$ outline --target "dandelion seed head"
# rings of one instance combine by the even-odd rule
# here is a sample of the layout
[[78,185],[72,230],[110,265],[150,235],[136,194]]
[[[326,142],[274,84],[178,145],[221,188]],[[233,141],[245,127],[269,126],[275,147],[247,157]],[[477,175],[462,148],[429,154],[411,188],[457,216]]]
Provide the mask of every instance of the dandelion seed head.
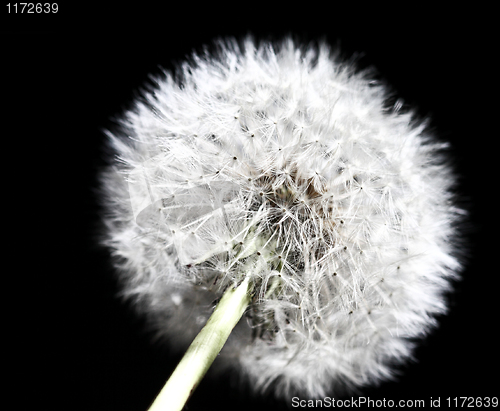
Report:
[[103,176],[106,199],[107,245],[112,251],[123,282],[123,292],[145,314],[160,336],[169,341],[173,348],[185,349],[211,314],[213,304],[227,288],[237,286],[250,274],[253,291],[252,303],[224,347],[217,363],[237,368],[257,391],[273,390],[279,396],[298,394],[313,397],[328,395],[334,386],[363,386],[393,377],[394,365],[410,357],[414,339],[425,335],[435,324],[434,315],[447,311],[443,295],[460,268],[453,243],[460,210],[452,205],[454,178],[442,155],[443,144],[437,142],[411,114],[384,107],[388,92],[365,74],[336,58],[324,44],[303,49],[288,39],[277,45],[265,43],[258,45],[248,38],[240,45],[235,41],[220,42],[217,56],[194,54],[191,63],[183,65],[180,82],[167,73],[125,117],[123,131],[108,136],[119,159]]

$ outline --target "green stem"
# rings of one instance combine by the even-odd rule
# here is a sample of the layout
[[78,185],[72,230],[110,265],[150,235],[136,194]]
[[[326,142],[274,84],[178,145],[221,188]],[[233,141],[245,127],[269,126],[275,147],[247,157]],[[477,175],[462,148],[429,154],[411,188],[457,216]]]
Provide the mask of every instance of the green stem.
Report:
[[219,353],[233,329],[243,314],[250,301],[248,289],[249,283],[249,276],[247,276],[241,285],[234,290],[231,286],[224,294],[205,326],[196,337],[173,373],[149,409],[149,411],[180,411],[203,377]]

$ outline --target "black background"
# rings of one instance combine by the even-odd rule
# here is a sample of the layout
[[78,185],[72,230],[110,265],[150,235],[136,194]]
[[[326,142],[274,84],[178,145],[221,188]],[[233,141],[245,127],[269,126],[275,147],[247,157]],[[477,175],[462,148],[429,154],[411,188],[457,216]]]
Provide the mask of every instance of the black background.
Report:
[[[376,66],[381,79],[392,85],[398,96],[424,116],[430,115],[436,134],[451,143],[456,170],[461,177],[459,189],[463,205],[471,212],[463,235],[468,242],[466,267],[454,293],[449,296],[450,312],[415,353],[416,361],[402,368],[399,380],[359,391],[353,398],[426,400],[441,398],[442,408],[447,397],[498,397],[498,267],[493,264],[498,252],[498,202],[497,158],[498,146],[496,83],[493,30],[487,9],[431,9],[407,5],[395,9],[367,8],[363,4],[347,8],[309,4],[279,6],[244,4],[200,8],[194,4],[160,8],[139,4],[103,7],[89,4],[60,5],[57,15],[14,15],[2,10],[2,123],[6,125],[2,133],[4,242],[2,284],[4,307],[3,338],[9,348],[3,353],[9,389],[20,409],[27,409],[27,401],[52,409],[85,410],[146,410],[179,360],[169,355],[168,349],[152,342],[142,320],[116,297],[118,286],[106,252],[96,244],[99,222],[96,189],[98,171],[105,163],[103,128],[113,127],[113,119],[130,107],[151,74],[160,73],[159,66],[171,70],[191,52],[219,37],[253,34],[258,38],[278,39],[288,33],[306,41],[320,38],[341,49],[346,58],[358,52],[360,67]],[[232,378],[217,380],[206,377],[185,409],[285,410],[292,405],[232,388]]]

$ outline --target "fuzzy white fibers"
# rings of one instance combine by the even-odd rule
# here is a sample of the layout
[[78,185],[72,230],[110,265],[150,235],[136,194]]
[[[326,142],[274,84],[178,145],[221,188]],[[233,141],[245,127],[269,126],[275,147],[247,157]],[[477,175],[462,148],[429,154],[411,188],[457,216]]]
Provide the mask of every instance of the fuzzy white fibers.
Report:
[[276,45],[265,43],[258,45],[248,38],[240,43],[232,40],[218,43],[217,52],[194,55],[189,63],[182,65],[176,78],[168,73],[126,114],[121,131],[109,137],[118,158],[103,176],[107,223],[106,243],[112,250],[127,294],[173,348],[185,349],[205,323],[223,292],[250,274],[254,292],[252,302],[214,365],[234,367],[258,391],[272,390],[279,396],[290,398],[293,393],[311,397],[325,396],[336,386],[362,386],[393,377],[394,365],[410,357],[415,338],[424,336],[435,323],[434,316],[447,310],[443,296],[460,267],[452,240],[460,210],[452,206],[454,178],[441,153],[444,145],[434,140],[412,114],[386,105],[388,95],[384,87],[333,55],[326,45],[301,48],[288,39]]

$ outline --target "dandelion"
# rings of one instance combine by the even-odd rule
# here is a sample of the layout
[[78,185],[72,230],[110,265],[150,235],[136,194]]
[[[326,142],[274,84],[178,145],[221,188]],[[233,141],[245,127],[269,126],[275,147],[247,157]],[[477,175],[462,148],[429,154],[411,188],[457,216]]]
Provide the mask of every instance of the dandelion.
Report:
[[123,294],[130,298],[162,337],[175,349],[186,349],[209,319],[217,302],[224,319],[216,327],[227,327],[216,351],[224,346],[214,366],[235,368],[257,392],[271,390],[279,397],[321,397],[335,389],[373,384],[394,376],[394,366],[410,357],[415,339],[422,337],[436,324],[435,315],[447,311],[443,295],[460,268],[454,243],[456,223],[463,211],[453,205],[453,176],[442,155],[446,145],[435,140],[411,112],[401,112],[399,103],[387,109],[387,93],[383,86],[333,54],[324,43],[316,47],[300,47],[288,39],[279,44],[257,44],[249,37],[241,43],[231,40],[218,43],[217,53],[196,54],[182,67],[177,78],[167,73],[126,115],[120,133],[108,135],[118,158],[103,176],[106,208],[106,244],[112,250],[123,281]]

